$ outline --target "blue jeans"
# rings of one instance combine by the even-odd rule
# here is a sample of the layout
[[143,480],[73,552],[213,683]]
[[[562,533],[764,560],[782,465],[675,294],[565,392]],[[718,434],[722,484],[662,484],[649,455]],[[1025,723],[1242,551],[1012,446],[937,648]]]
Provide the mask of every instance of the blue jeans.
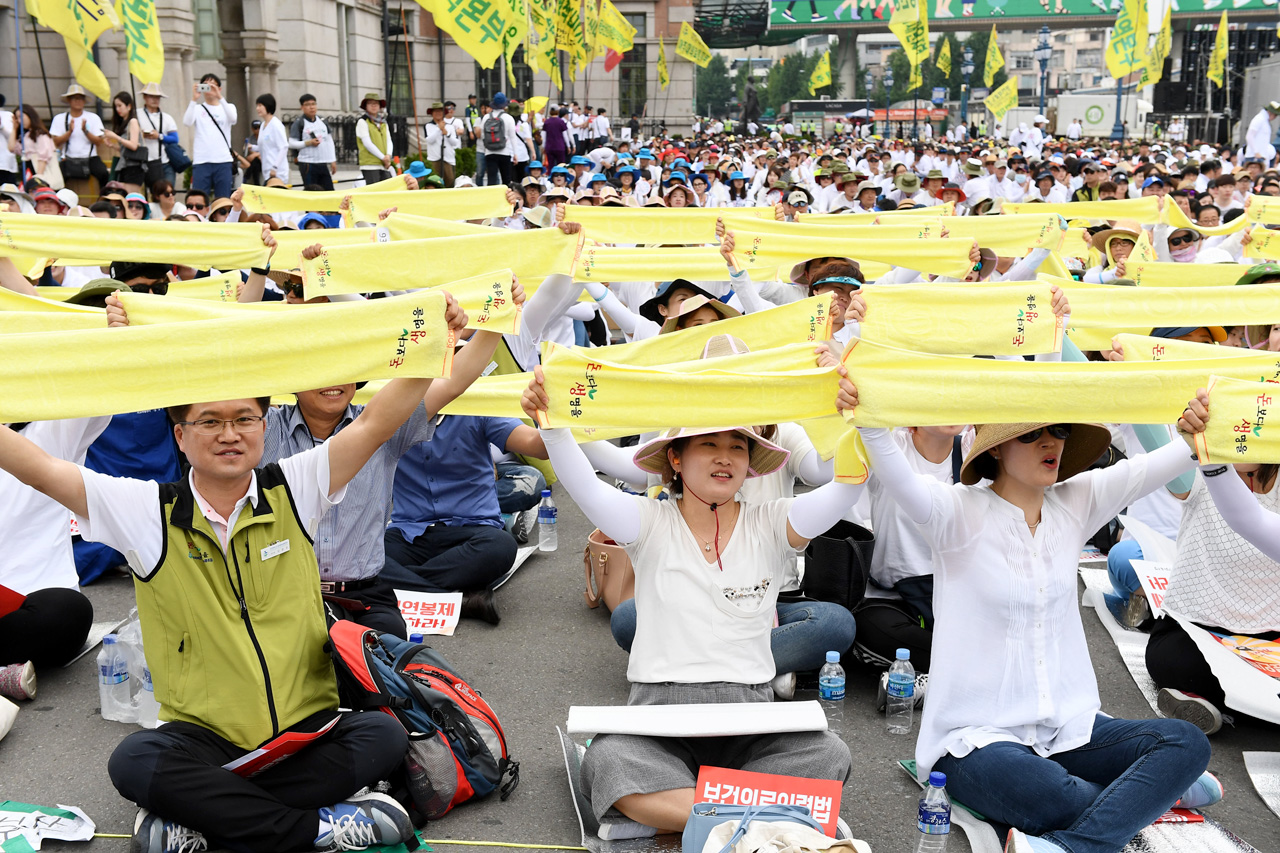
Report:
[[197,163],[193,165],[191,188],[204,190],[212,193],[211,202],[218,198],[229,198],[232,191],[232,165],[229,161],[225,163]]
[[1114,545],[1108,555],[1107,572],[1113,588],[1113,593],[1104,593],[1104,599],[1109,610],[1119,619],[1119,615],[1128,603],[1131,594],[1141,589],[1141,585],[1131,561],[1143,559],[1143,554],[1136,540],[1126,539]]
[[476,171],[472,178],[478,187],[484,185],[486,174],[486,169],[485,152],[482,145],[477,145],[475,149],[476,153]]
[[1025,745],[1007,742],[995,743],[975,750],[963,758],[945,755],[932,768],[946,774],[949,794],[994,822],[1010,825],[1034,836],[1040,836],[1071,853],[1116,853],[1178,800],[1205,770],[1211,753],[1207,737],[1192,724],[1176,719],[1124,720],[1097,715],[1089,744],[1044,758]]
[[534,508],[540,503],[542,490],[546,489],[545,478],[537,468],[514,462],[501,462],[496,465],[497,474],[496,489],[500,511],[504,514],[516,513]]
[[[840,605],[824,602],[779,602],[777,606],[779,625],[771,631],[771,649],[778,674],[819,669],[825,662],[825,652],[835,650],[842,654],[852,646],[855,634],[855,622],[852,613]],[[634,598],[624,602],[612,612],[610,626],[615,641],[621,648],[630,653],[636,629],[636,611]]]

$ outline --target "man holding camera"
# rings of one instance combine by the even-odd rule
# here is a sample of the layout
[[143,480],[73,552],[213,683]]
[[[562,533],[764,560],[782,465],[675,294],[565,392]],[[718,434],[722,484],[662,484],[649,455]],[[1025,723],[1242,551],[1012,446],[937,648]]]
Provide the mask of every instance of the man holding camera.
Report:
[[212,191],[214,198],[225,198],[230,196],[234,182],[233,153],[230,140],[232,131],[238,119],[237,107],[223,100],[220,77],[208,72],[192,88],[192,98],[183,117],[183,124],[194,129],[192,159],[193,163],[192,188]]
[[325,123],[318,115],[316,97],[308,92],[300,97],[301,116],[292,123],[289,134],[289,147],[296,151],[302,186],[315,185],[327,191],[333,191],[332,175],[336,174],[336,152],[332,136]]

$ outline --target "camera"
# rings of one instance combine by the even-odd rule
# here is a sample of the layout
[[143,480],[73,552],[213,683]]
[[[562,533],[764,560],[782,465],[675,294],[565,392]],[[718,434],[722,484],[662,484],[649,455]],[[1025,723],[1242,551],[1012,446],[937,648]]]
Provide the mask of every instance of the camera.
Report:
[[197,91],[203,93],[209,92],[212,90],[212,86],[207,83],[198,83],[197,86]]

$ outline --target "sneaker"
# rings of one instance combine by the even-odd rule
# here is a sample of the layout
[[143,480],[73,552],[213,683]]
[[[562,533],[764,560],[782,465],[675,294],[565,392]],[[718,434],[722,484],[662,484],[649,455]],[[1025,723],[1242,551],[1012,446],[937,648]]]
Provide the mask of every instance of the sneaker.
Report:
[[[922,708],[927,690],[928,680],[928,673],[921,673],[915,677],[914,706],[917,710]],[[887,696],[888,672],[884,672],[879,681],[877,691],[876,708],[879,713],[884,713],[887,706]]]
[[183,826],[172,821],[168,821],[146,809],[139,809],[135,822],[134,833],[130,843],[130,853],[197,853],[208,849],[207,839],[200,833]]
[[776,698],[783,700],[790,700],[794,698],[797,684],[797,677],[795,672],[790,672],[777,675],[771,680],[771,687]]
[[523,545],[528,544],[531,535],[536,527],[538,516],[538,511],[536,507],[516,514],[513,526],[513,534],[518,544]]
[[32,663],[29,661],[22,664],[16,664],[0,667],[0,695],[15,700],[29,700],[35,698],[37,690],[35,669]]
[[1212,703],[1198,695],[1168,688],[1159,690],[1156,708],[1162,717],[1185,720],[1197,726],[1207,735],[1213,734],[1221,729],[1223,722],[1222,714]]
[[795,22],[794,16],[789,9],[784,9],[782,15],[790,21]]
[[362,850],[375,845],[391,845],[405,842],[414,836],[414,828],[406,810],[389,795],[371,792],[360,794],[340,803],[319,810],[321,832],[314,845],[320,852]]
[[1012,827],[1007,837],[1004,853],[1063,853],[1063,849],[1040,837],[1028,835]]
[[655,828],[637,822],[620,815],[615,819],[602,820],[597,834],[600,839],[608,841],[638,839],[654,837],[658,833]]
[[1200,809],[1216,804],[1223,799],[1224,791],[1222,784],[1212,773],[1205,771],[1191,786],[1173,806],[1177,808]]
[[16,717],[19,709],[17,705],[11,702],[4,697],[0,697],[0,741],[10,732]]

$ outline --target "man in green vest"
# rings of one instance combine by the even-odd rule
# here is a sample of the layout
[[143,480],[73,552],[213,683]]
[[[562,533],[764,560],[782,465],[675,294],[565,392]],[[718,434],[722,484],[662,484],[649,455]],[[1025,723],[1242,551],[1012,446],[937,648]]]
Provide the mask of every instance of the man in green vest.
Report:
[[391,159],[393,155],[393,145],[385,111],[388,102],[374,93],[367,93],[361,101],[360,106],[364,113],[357,121],[356,126],[358,165],[367,184],[373,184],[391,177]]
[[[326,512],[343,499],[346,485],[421,403],[431,379],[396,379],[374,396],[358,419],[319,446],[260,468],[268,397],[171,406],[175,439],[192,466],[186,479],[168,484],[103,475],[52,456],[6,426],[0,428],[0,469],[66,506],[79,519],[82,537],[119,549],[132,569],[145,650],[164,726],[125,737],[111,757],[107,770],[119,793],[141,805],[131,850],[152,853],[206,850],[210,840],[219,848],[250,851],[353,850],[405,841],[414,831],[406,811],[387,795],[358,792],[387,777],[404,760],[408,737],[399,722],[385,713],[339,714],[335,674],[325,647],[327,635],[312,537]],[[466,315],[449,295],[444,321],[456,332],[465,327]],[[277,749],[283,742],[303,743],[297,752]]]

